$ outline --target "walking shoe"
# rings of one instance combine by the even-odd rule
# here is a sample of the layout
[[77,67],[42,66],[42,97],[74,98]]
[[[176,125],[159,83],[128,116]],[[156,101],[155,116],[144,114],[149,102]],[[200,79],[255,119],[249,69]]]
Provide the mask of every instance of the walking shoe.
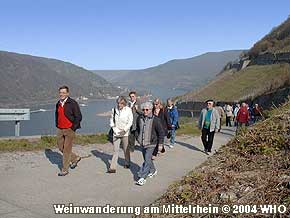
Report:
[[81,158],[80,156],[79,159],[73,163],[70,164],[70,168],[72,169],[76,168],[78,163],[80,162]]
[[130,168],[130,164],[125,164],[124,167],[125,169],[129,169]]
[[66,176],[68,173],[68,171],[62,171],[58,173],[58,176]]
[[156,169],[154,173],[149,173],[147,177],[150,178],[152,178],[157,175],[157,171]]
[[174,148],[174,144],[170,144],[169,147],[170,148]]
[[116,169],[110,169],[109,168],[108,173],[116,173]]
[[136,183],[136,185],[143,186],[146,182],[147,181],[143,178],[140,178]]

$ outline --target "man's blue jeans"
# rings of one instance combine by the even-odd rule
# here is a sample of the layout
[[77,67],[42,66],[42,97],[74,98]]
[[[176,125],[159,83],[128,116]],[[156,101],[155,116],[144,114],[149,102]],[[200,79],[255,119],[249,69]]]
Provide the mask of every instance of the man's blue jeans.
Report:
[[152,159],[152,155],[155,148],[155,146],[151,147],[147,147],[147,148],[142,147],[142,152],[144,160],[144,163],[143,163],[141,168],[139,172],[138,173],[139,178],[143,178],[145,179],[148,175],[150,173],[154,173],[156,170]]
[[173,145],[175,144],[176,130],[175,128],[174,128],[170,130],[171,132],[170,144]]

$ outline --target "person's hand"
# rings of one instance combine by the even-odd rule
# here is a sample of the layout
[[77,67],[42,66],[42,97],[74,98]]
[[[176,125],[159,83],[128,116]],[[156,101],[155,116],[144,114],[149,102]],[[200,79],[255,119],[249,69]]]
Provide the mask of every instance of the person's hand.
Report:
[[126,132],[123,130],[122,129],[119,133],[120,137],[121,136],[125,135]]

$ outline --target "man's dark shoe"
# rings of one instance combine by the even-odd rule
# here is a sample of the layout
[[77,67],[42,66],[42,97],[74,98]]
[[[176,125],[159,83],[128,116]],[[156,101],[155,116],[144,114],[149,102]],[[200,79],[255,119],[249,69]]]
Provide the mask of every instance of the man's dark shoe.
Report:
[[58,173],[58,176],[66,176],[68,173],[68,171],[60,171],[62,172]]
[[125,164],[124,167],[125,169],[129,169],[130,168],[130,164]]
[[116,173],[116,169],[110,169],[109,168],[108,173]]
[[79,159],[75,162],[70,165],[71,170],[72,169],[76,168],[78,163],[80,162],[81,158],[80,156]]

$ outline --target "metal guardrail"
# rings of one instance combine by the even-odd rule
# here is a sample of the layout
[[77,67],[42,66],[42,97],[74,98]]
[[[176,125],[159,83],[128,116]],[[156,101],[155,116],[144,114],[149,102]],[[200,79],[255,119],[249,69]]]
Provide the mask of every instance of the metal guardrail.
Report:
[[0,109],[0,121],[15,121],[15,136],[20,136],[20,121],[29,120],[30,120],[30,109]]

